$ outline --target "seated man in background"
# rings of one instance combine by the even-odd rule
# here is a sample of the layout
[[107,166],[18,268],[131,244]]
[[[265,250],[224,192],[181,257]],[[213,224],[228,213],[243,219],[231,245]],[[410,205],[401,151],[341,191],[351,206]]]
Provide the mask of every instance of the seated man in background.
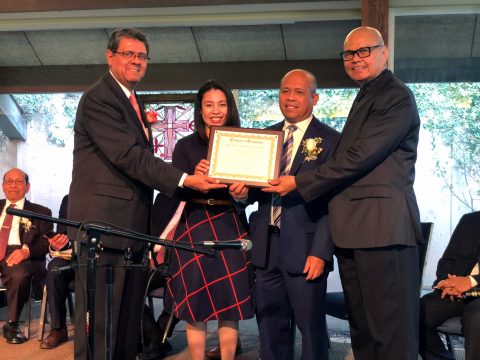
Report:
[[3,326],[3,336],[9,344],[19,344],[24,342],[28,339],[19,331],[18,320],[24,305],[30,295],[30,285],[34,275],[34,289],[39,296],[45,274],[45,256],[48,251],[48,241],[42,236],[53,228],[52,223],[34,219],[29,219],[11,215],[6,213],[6,209],[10,207],[21,210],[26,210],[45,215],[51,216],[51,210],[43,206],[29,202],[25,197],[30,188],[29,178],[27,174],[18,168],[12,168],[4,174],[2,186],[6,199],[0,200],[1,213],[0,218],[1,229],[0,234],[0,270],[3,284],[7,287],[8,321]]
[[427,294],[421,298],[420,307],[420,354],[424,360],[441,359],[454,359],[445,346],[435,328],[450,318],[460,316],[465,340],[465,360],[480,360],[480,343],[477,338],[480,330],[480,297],[462,297],[462,295],[480,283],[479,267],[480,253],[480,212],[474,212],[463,216],[454,231],[447,247],[437,266],[437,278],[433,284],[434,292]]
[[[55,348],[62,343],[68,341],[68,333],[66,323],[66,301],[69,289],[69,284],[74,278],[74,270],[70,269],[57,272],[52,270],[58,268],[64,267],[69,265],[71,260],[71,249],[70,242],[66,234],[67,230],[66,226],[61,224],[57,224],[57,233],[47,234],[49,245],[49,255],[47,255],[47,267],[46,284],[48,308],[51,316],[51,330],[45,339],[41,342],[40,347],[43,349],[51,349]],[[59,212],[59,218],[63,219],[67,219],[68,195],[64,195]]]
[[68,332],[66,324],[66,301],[69,290],[69,284],[74,278],[74,269],[69,269],[58,271],[53,271],[54,269],[64,267],[70,265],[71,255],[71,250],[69,238],[64,234],[53,234],[48,239],[50,246],[50,256],[51,260],[48,263],[48,269],[46,277],[47,302],[51,317],[51,330],[45,339],[41,342],[40,347],[43,349],[51,349],[55,348],[62,343],[68,341]]

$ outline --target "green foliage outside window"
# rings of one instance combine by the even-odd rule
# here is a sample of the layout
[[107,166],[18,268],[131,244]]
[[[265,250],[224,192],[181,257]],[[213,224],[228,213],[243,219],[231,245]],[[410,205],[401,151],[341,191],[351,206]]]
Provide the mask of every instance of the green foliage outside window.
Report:
[[[409,84],[416,98],[423,128],[431,134],[431,141],[436,167],[436,175],[443,179],[445,185],[458,200],[470,210],[475,210],[480,199],[480,117],[480,83]],[[71,138],[76,109],[81,94],[43,94],[33,95],[13,95],[28,121],[41,114],[45,125],[48,139],[53,145],[62,146]],[[278,106],[278,90],[243,90],[239,92],[238,106],[242,121],[242,126],[246,127],[265,128],[283,119]],[[312,112],[323,122],[341,131],[357,89],[319,89],[319,102]],[[445,157],[440,149],[448,149]]]

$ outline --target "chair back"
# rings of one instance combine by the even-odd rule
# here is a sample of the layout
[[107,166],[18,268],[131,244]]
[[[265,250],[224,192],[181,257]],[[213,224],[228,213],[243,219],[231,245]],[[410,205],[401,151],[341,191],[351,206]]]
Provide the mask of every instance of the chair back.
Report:
[[419,264],[420,286],[420,294],[422,290],[423,280],[423,273],[425,268],[430,242],[433,230],[433,222],[421,222],[421,230],[424,241],[424,243],[418,245],[419,257]]

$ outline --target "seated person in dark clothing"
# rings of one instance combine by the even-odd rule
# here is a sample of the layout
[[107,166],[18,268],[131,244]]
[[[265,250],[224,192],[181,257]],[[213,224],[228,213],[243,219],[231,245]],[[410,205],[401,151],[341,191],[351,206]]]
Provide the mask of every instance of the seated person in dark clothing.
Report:
[[[51,330],[45,339],[41,342],[40,347],[43,349],[51,349],[55,348],[62,343],[68,341],[68,333],[66,323],[66,301],[69,289],[69,283],[74,280],[74,270],[70,269],[59,272],[51,271],[54,269],[64,267],[69,265],[71,260],[71,249],[70,242],[66,234],[67,230],[65,225],[57,224],[57,233],[52,234],[48,234],[49,250],[46,280],[47,300],[51,318]],[[59,212],[59,218],[63,219],[67,219],[68,195],[64,195]]]
[[480,360],[480,343],[478,339],[480,328],[480,297],[466,297],[462,296],[480,283],[479,267],[480,253],[480,212],[474,212],[463,216],[454,231],[447,247],[437,266],[437,278],[433,284],[434,292],[427,294],[421,298],[420,329],[420,354],[424,360],[441,359],[454,359],[445,347],[435,328],[451,317],[460,317],[465,340],[465,360]]
[[54,269],[64,267],[70,265],[71,253],[70,242],[66,234],[55,234],[48,239],[50,244],[50,255],[51,259],[48,264],[46,278],[47,300],[51,318],[51,330],[45,339],[41,342],[40,347],[43,349],[51,349],[55,348],[62,343],[68,341],[68,333],[66,323],[66,301],[69,290],[69,284],[74,278],[74,270],[70,269],[59,271],[51,271]]
[[19,317],[26,302],[30,295],[30,287],[32,283],[35,294],[40,295],[45,273],[45,255],[48,251],[48,241],[42,236],[52,229],[52,224],[41,220],[24,218],[5,213],[7,208],[14,208],[18,210],[25,210],[50,216],[51,210],[43,206],[28,201],[25,197],[30,188],[29,178],[27,174],[18,168],[14,168],[9,170],[4,174],[2,188],[6,198],[0,201],[0,271],[2,282],[7,287],[8,320],[3,326],[3,336],[8,344],[19,344],[24,342],[28,339],[20,332],[18,325]]
[[[162,340],[170,317],[170,310],[164,308],[156,322],[153,313],[153,309],[149,309],[145,304],[143,319],[143,328],[144,348],[142,356],[144,360],[154,359],[165,354],[172,350],[171,346],[167,341],[162,344]],[[151,212],[151,227],[150,232],[152,236],[158,237],[162,237],[164,230],[169,223],[179,203],[179,202],[159,192],[156,197]],[[157,271],[154,276],[149,285],[149,292],[157,288],[165,287],[165,278],[161,271]],[[173,317],[171,325],[168,331],[167,337],[171,337],[175,326],[180,320]],[[163,263],[163,255],[159,256],[154,252],[155,259],[154,266],[158,266],[160,262]],[[158,252],[158,245],[156,250]]]

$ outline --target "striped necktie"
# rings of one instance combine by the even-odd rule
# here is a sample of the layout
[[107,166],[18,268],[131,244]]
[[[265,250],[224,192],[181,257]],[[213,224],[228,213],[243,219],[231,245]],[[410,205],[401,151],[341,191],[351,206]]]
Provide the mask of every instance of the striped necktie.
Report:
[[[1,261],[5,258],[8,245],[8,243],[10,232],[12,225],[13,216],[10,214],[5,214],[5,215],[2,226],[0,232],[0,261]],[[9,208],[11,208],[15,207],[15,204],[11,204],[10,203]]]
[[[289,125],[287,129],[288,130],[287,137],[283,144],[282,155],[280,167],[280,176],[288,175],[291,167],[291,162],[293,147],[293,132],[298,129],[296,125]],[[280,228],[281,222],[281,197],[274,194],[272,200],[272,224]]]

